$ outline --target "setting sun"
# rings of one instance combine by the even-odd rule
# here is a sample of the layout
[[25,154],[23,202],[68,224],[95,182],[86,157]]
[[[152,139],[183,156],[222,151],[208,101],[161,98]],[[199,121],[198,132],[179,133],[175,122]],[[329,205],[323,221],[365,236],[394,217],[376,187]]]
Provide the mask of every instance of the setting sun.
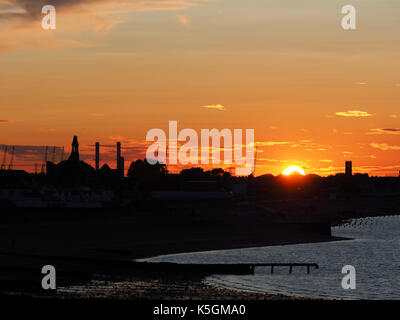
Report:
[[287,168],[283,171],[283,175],[299,174],[304,176],[305,174],[304,170],[301,168],[297,166],[291,166]]

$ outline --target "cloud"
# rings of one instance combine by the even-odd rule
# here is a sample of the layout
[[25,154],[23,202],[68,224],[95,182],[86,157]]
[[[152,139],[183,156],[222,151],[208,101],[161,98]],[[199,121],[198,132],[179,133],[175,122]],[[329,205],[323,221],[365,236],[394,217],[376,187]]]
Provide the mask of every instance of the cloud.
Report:
[[255,145],[257,147],[265,147],[282,146],[286,146],[292,148],[301,148],[306,151],[325,151],[329,148],[331,148],[331,146],[329,145],[325,145],[314,142],[311,140],[302,140],[298,142],[288,141],[266,141],[256,142]]
[[209,105],[203,106],[203,108],[210,109],[214,109],[222,111],[224,111],[227,109],[222,105],[219,104],[215,105]]
[[396,135],[400,134],[400,128],[373,128],[375,129],[370,129],[370,131],[365,134],[372,135],[378,135],[387,134]]
[[106,116],[102,113],[91,113],[90,115],[94,117],[103,117]]
[[[85,40],[78,41],[77,38],[85,31],[93,33],[107,32],[128,18],[129,13],[137,11],[164,11],[181,10],[206,3],[211,0],[156,0],[152,1],[140,0],[0,0],[0,54],[12,51],[28,49],[47,50],[66,48],[87,47],[93,45],[90,38],[85,37]],[[46,31],[41,29],[42,7],[49,4],[56,7],[57,31]]]
[[109,136],[108,138],[113,141],[123,141],[125,138],[122,136]]
[[184,15],[177,15],[178,20],[182,26],[187,27],[188,25],[188,20],[186,16]]
[[0,6],[4,6],[3,12],[0,11],[0,19],[14,19],[18,18],[31,19],[35,19],[42,16],[41,11],[43,6],[48,5],[52,5],[56,8],[57,13],[75,10],[75,12],[81,14],[94,13],[100,16],[108,16],[116,14],[125,13],[132,11],[149,11],[172,10],[181,10],[190,7],[197,6],[210,0],[155,0],[151,1],[135,0],[0,0]]
[[374,143],[370,143],[370,147],[371,146],[374,148],[379,149],[384,151],[391,150],[400,150],[400,146],[393,145],[389,145],[385,143],[376,143],[372,142]]
[[354,84],[359,85],[366,85],[369,83],[365,82],[357,82]]
[[55,128],[47,128],[39,127],[35,129],[37,132],[41,132],[48,133],[57,131],[57,129]]
[[8,123],[11,121],[4,119],[0,119],[0,123]]
[[341,112],[337,112],[336,114],[337,116],[350,117],[370,117],[373,115],[369,113],[364,111],[356,110],[347,110],[349,111]]
[[265,147],[281,145],[286,145],[291,144],[294,142],[284,141],[267,141],[263,142],[257,142],[254,144],[258,147]]
[[329,148],[331,148],[331,146],[317,143],[312,141],[313,140],[301,140],[301,141],[297,143],[293,143],[290,147],[295,148],[301,148],[305,150],[306,151],[325,151]]

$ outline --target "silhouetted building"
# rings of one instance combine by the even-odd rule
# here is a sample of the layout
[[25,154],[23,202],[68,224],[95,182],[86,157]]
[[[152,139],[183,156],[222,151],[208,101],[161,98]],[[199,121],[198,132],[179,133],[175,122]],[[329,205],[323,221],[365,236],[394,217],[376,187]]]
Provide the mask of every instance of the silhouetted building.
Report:
[[79,151],[79,145],[77,136],[74,136],[72,144],[72,150],[70,155],[68,159],[56,164],[52,162],[47,161],[46,164],[47,168],[46,168],[48,178],[57,185],[72,186],[86,185],[94,181],[94,168],[85,162],[80,160]]
[[351,176],[353,175],[352,170],[352,161],[346,161],[345,166],[345,172],[346,176]]

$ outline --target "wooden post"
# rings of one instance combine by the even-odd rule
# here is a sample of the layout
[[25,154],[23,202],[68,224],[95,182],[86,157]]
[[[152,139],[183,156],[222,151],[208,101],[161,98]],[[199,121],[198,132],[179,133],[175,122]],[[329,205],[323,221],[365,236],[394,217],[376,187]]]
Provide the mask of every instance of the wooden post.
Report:
[[271,274],[275,273],[274,272],[274,267],[275,266],[271,265]]
[[307,265],[307,274],[311,273],[310,272],[310,265]]
[[289,273],[291,274],[292,272],[292,265],[290,265]]

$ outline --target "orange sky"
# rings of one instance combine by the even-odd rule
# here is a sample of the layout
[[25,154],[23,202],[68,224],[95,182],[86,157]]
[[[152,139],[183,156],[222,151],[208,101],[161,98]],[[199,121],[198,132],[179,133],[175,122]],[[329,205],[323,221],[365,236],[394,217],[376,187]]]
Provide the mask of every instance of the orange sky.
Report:
[[[32,1],[28,0],[0,0],[0,145],[63,146],[68,153],[73,135],[78,135],[84,159],[92,161],[94,141],[111,146],[103,149],[103,159],[113,163],[115,141],[121,140],[126,161],[144,157],[146,131],[155,128],[168,129],[168,120],[177,120],[179,128],[255,129],[255,138],[259,144],[256,174],[269,173],[277,174],[290,165],[299,165],[308,173],[325,175],[343,171],[344,161],[352,159],[356,172],[366,172],[372,175],[397,175],[400,168],[400,109],[398,105],[400,90],[400,33],[400,3],[396,0],[350,0],[357,9],[357,31],[344,31],[341,27],[341,7],[350,1],[282,0],[192,0],[127,1],[117,0]],[[40,11],[43,4],[55,4],[57,11],[57,30],[42,31]],[[41,162],[43,149],[33,148],[28,152],[25,147],[17,156],[17,164]],[[224,106],[219,108],[203,108],[214,105]]]

